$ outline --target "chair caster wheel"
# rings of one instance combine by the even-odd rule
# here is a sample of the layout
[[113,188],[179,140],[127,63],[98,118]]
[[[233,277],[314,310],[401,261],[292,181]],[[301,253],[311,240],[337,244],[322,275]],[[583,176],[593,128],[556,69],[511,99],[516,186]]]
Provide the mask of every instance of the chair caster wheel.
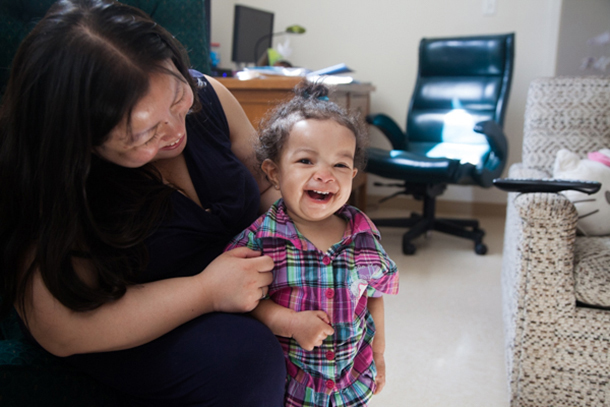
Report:
[[479,255],[483,255],[487,253],[488,249],[486,245],[482,243],[476,243],[475,246],[475,253]]
[[404,254],[407,255],[411,255],[415,254],[416,250],[416,246],[408,241],[403,241],[403,245],[402,249]]

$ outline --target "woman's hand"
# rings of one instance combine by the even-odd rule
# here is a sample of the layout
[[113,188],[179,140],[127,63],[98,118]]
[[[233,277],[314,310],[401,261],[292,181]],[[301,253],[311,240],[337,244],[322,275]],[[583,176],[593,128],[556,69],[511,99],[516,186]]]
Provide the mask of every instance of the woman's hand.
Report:
[[263,295],[268,292],[267,286],[272,282],[273,278],[271,271],[274,266],[273,260],[268,256],[261,256],[261,253],[244,247],[240,247],[223,253],[208,265],[200,275],[202,288],[210,297],[214,311],[223,312],[249,312],[257,306]]
[[327,314],[323,311],[303,311],[295,313],[291,323],[292,338],[294,338],[302,348],[308,351],[314,350],[313,348],[321,345],[326,337],[334,334],[334,330],[330,324],[330,320]]
[[377,371],[377,375],[375,379],[376,388],[374,392],[375,395],[379,394],[382,390],[385,385],[386,381],[386,370],[384,354],[383,352],[373,352],[373,356]]

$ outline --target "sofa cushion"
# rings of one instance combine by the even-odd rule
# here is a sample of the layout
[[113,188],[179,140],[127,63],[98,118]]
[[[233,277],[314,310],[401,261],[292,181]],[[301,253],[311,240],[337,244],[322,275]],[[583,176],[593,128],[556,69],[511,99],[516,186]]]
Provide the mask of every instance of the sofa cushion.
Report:
[[579,237],[576,239],[574,276],[576,297],[578,301],[590,305],[604,307],[610,307],[610,237],[606,236],[602,237]]

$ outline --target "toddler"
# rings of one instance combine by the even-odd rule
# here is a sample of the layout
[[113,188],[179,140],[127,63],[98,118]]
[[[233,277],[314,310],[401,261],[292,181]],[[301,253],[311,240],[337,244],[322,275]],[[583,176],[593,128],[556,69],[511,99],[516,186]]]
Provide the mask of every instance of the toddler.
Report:
[[274,258],[274,280],[252,314],[277,334],[286,358],[288,375],[285,399],[285,406],[366,406],[373,394],[379,392],[385,383],[384,339],[384,311],[382,293],[394,294],[398,293],[398,275],[396,265],[387,255],[379,242],[380,234],[369,218],[359,210],[346,204],[351,192],[352,180],[364,164],[364,151],[367,134],[360,122],[328,99],[328,90],[324,85],[304,82],[295,89],[296,95],[291,101],[277,107],[261,126],[257,158],[269,180],[282,196],[269,210],[232,241],[228,248],[246,246]]

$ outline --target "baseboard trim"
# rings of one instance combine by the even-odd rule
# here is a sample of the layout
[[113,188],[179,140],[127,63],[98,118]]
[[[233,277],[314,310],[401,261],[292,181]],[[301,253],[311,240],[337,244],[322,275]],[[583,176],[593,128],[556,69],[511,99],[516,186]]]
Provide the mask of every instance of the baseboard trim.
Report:
[[[495,203],[475,202],[453,201],[438,199],[436,202],[436,211],[447,216],[476,216],[505,217],[506,213],[506,204]],[[397,197],[383,203],[378,203],[384,196],[372,195],[367,195],[367,210],[400,209],[421,213],[422,207],[422,202],[409,197]]]

